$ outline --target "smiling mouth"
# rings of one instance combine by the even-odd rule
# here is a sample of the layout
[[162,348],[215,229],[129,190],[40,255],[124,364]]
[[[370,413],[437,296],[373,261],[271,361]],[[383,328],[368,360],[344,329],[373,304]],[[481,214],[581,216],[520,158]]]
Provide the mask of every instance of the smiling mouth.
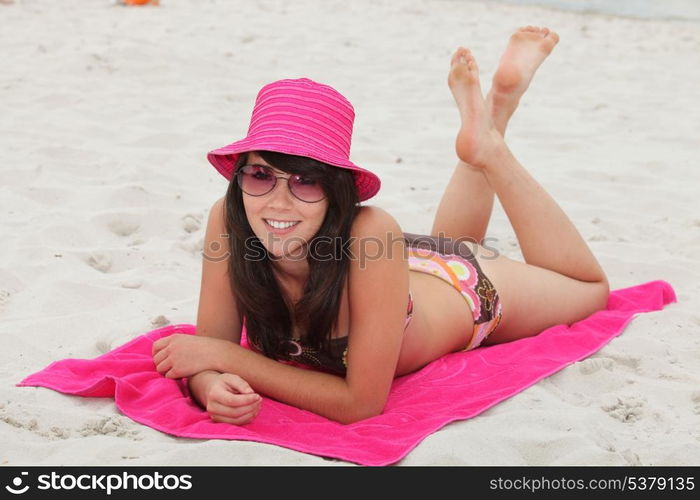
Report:
[[[286,222],[278,221],[274,221],[274,226],[270,219],[262,219],[265,221],[266,225],[273,229],[284,230],[294,227],[300,223],[300,221],[284,221]],[[289,224],[289,222],[294,222],[293,224]]]

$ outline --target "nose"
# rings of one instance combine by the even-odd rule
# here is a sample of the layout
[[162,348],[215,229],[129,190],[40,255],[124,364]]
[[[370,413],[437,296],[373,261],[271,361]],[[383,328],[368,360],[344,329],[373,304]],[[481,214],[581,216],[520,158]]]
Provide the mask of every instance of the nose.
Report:
[[291,205],[293,202],[295,197],[291,192],[289,184],[289,177],[278,177],[276,184],[273,189],[268,195],[270,198],[270,204],[274,205],[278,204],[285,205]]

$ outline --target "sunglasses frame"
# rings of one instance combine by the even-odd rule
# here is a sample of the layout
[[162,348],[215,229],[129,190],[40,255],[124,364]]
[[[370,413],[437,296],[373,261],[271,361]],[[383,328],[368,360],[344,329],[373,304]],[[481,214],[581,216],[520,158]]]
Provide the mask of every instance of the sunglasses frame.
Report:
[[[287,181],[288,189],[293,196],[303,202],[308,203],[318,203],[326,198],[325,193],[323,197],[318,200],[310,201],[305,200],[296,195],[296,194],[289,184],[289,179],[293,177],[301,178],[301,176],[297,174],[290,175],[289,177],[285,177],[274,175],[274,172],[270,166],[262,164],[250,163],[252,164],[246,164],[240,167],[234,174],[237,178],[238,185],[242,191],[250,196],[260,197],[270,194],[275,188],[279,179],[283,179]],[[259,167],[269,171],[269,173],[275,180],[270,190],[262,194],[254,195],[243,190],[242,183],[242,178],[239,174],[246,175],[242,172],[243,168],[248,167],[248,166]]]

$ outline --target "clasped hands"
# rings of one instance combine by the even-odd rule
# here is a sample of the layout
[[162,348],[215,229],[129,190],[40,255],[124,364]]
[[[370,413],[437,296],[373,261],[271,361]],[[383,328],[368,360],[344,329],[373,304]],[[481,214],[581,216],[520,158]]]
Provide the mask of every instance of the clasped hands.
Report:
[[[172,334],[154,342],[152,350],[153,359],[157,371],[167,378],[175,378],[190,377],[206,370],[223,371],[220,366],[222,358],[232,353],[231,346],[235,344],[223,339],[185,334]],[[213,421],[242,425],[252,422],[257,416],[261,408],[262,397],[256,394],[247,382],[239,376],[231,373],[222,373],[210,379],[202,402]]]

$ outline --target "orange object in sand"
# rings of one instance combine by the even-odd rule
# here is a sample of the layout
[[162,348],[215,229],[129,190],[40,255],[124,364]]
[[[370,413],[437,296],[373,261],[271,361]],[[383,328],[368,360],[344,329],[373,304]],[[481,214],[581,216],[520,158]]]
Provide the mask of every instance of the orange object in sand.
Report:
[[159,0],[122,0],[122,3],[127,6],[144,5],[149,5],[147,4],[155,5],[159,5]]

